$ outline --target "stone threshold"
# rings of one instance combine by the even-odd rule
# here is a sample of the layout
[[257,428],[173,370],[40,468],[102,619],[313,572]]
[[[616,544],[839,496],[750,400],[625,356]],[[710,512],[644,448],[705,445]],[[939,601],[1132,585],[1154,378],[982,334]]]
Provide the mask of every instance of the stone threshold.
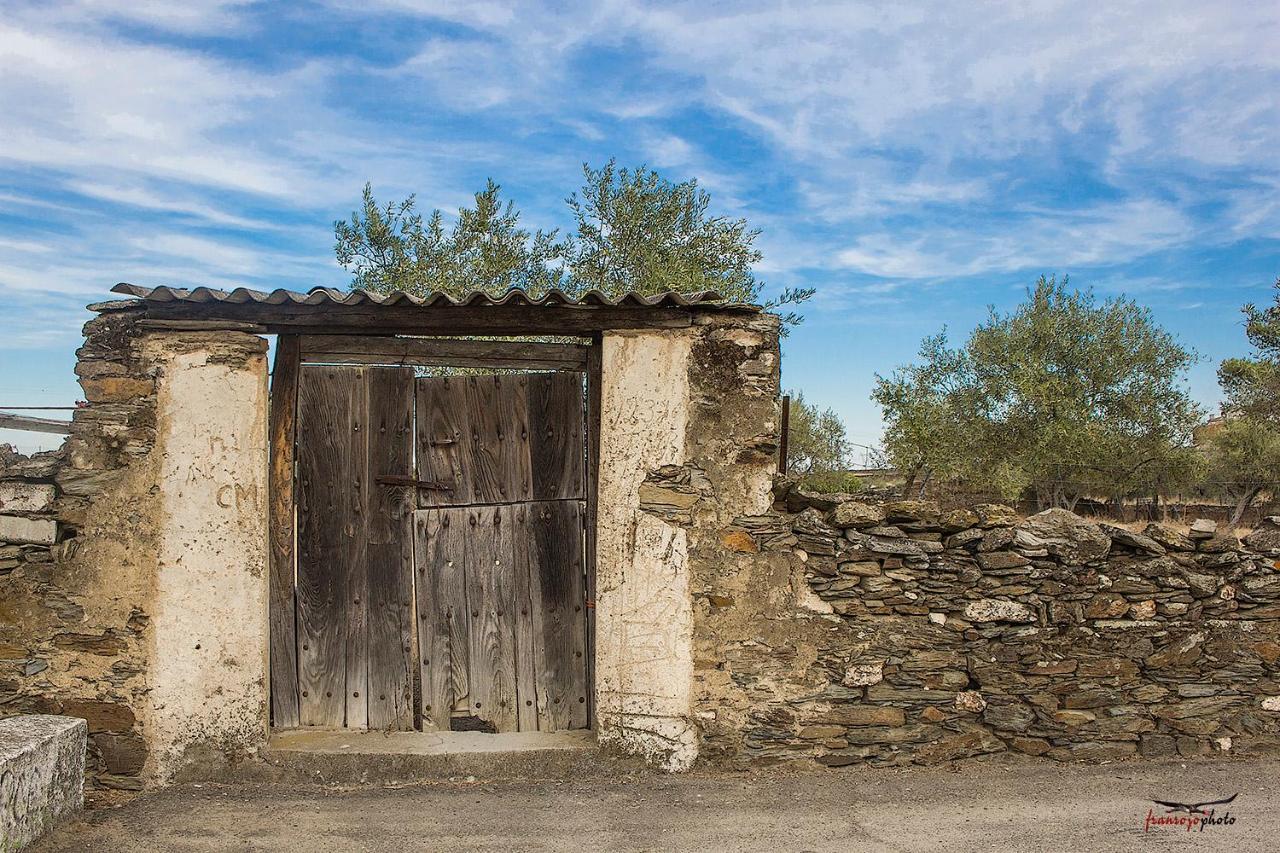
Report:
[[510,753],[553,750],[597,750],[595,733],[591,730],[551,732],[520,732],[493,734],[470,731],[400,731],[392,732],[310,728],[272,732],[266,750],[272,754],[303,752],[320,754],[427,755]]
[[488,734],[476,732],[377,732],[319,729],[275,731],[260,753],[260,761],[244,763],[233,773],[239,780],[274,781],[292,780],[326,784],[387,785],[436,782],[563,780],[590,778],[608,778],[636,770],[635,762],[606,755],[598,745],[593,731],[539,732]]

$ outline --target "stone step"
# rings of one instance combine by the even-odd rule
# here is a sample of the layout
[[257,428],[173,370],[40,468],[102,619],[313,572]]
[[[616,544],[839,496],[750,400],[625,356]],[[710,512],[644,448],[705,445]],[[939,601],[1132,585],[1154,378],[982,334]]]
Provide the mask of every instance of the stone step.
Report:
[[306,729],[273,733],[258,762],[243,764],[233,772],[238,779],[269,781],[298,780],[312,783],[377,784],[474,779],[478,781],[557,780],[611,777],[639,770],[644,766],[636,760],[615,758],[601,751],[591,731],[489,734],[478,732],[366,732]]

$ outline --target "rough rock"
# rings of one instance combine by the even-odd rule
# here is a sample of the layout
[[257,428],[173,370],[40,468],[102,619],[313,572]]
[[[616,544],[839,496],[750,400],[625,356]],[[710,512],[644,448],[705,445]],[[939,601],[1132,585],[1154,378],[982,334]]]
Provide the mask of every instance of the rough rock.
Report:
[[1166,548],[1153,538],[1147,535],[1139,534],[1119,526],[1107,524],[1100,524],[1101,528],[1114,542],[1133,549],[1159,555],[1166,553]]
[[842,680],[843,685],[851,687],[860,686],[867,686],[879,683],[883,680],[884,661],[880,661],[873,664],[854,664],[847,667]]
[[1035,621],[1036,617],[1035,611],[1027,605],[1020,602],[994,599],[983,599],[978,601],[970,602],[965,606],[964,615],[967,620],[980,623],[997,622],[1005,622],[1026,623]]
[[1067,510],[1055,508],[1043,511],[1024,520],[1018,527],[1044,541],[1049,552],[1067,565],[1077,565],[1101,559],[1110,551],[1111,539],[1099,526]]
[[1274,519],[1280,518],[1276,516],[1271,516],[1244,538],[1243,544],[1250,549],[1266,553],[1280,552],[1280,524],[1275,523]]
[[839,503],[832,511],[830,521],[833,526],[841,529],[877,526],[885,520],[885,511],[883,506],[852,500]]
[[13,716],[0,722],[0,849],[8,851],[22,848],[51,828],[58,820],[82,807],[86,741],[86,727],[83,720],[48,715]]
[[1170,525],[1152,521],[1144,530],[1144,535],[1150,538],[1168,550],[1181,551],[1189,551],[1194,549],[1194,542],[1188,537]]
[[1018,514],[1013,508],[1002,504],[985,503],[973,506],[973,511],[978,515],[980,526],[985,528],[1001,526],[1013,526],[1017,524]]
[[933,501],[924,501],[903,500],[887,502],[884,506],[886,520],[892,522],[935,523],[939,521],[941,513],[937,503]]
[[1217,534],[1217,522],[1210,519],[1196,519],[1190,526],[1189,533],[1189,537],[1194,540],[1211,539]]

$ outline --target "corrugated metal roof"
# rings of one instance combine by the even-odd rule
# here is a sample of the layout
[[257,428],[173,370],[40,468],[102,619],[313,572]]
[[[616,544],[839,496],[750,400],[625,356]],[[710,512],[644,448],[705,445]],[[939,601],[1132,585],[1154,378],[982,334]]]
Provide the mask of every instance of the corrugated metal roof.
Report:
[[336,289],[317,287],[305,293],[279,289],[266,293],[243,288],[227,291],[202,287],[187,289],[160,286],[152,288],[121,282],[112,288],[113,292],[133,296],[150,303],[245,304],[316,306],[350,306],[369,305],[388,306],[411,305],[421,307],[551,306],[588,307],[683,308],[709,307],[759,310],[758,306],[729,303],[713,290],[684,294],[670,291],[650,296],[629,292],[613,299],[596,290],[588,291],[575,298],[555,289],[536,299],[521,289],[513,288],[497,297],[475,290],[458,300],[441,292],[425,297],[399,292],[383,294],[363,290],[341,291]]

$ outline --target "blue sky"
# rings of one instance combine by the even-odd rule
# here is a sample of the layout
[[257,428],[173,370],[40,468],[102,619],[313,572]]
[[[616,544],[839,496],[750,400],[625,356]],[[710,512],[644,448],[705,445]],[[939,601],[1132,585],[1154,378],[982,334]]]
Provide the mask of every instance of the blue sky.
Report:
[[1063,273],[1103,295],[1126,294],[1152,307],[1158,320],[1205,356],[1190,378],[1197,399],[1215,404],[1214,363],[1244,349],[1238,306],[1266,299],[1280,266],[1280,9],[1274,2],[795,3],[572,3],[369,0],[283,4],[228,0],[0,2],[0,404],[70,404],[79,394],[71,369],[87,304],[120,279],[146,284],[270,287],[344,286],[348,276],[333,263],[331,222],[350,213],[366,179],[384,199],[416,192],[424,204],[453,211],[491,176],[517,201],[530,228],[564,224],[563,198],[578,185],[582,161],[648,164],[673,179],[699,178],[722,214],[744,217],[763,230],[761,275],[771,286],[817,286],[803,326],[785,343],[785,383],[842,415],[855,443],[874,444],[880,419],[868,396],[874,373],[911,359],[921,337],[946,325],[960,338],[994,305],[1009,309],[1040,273]]

